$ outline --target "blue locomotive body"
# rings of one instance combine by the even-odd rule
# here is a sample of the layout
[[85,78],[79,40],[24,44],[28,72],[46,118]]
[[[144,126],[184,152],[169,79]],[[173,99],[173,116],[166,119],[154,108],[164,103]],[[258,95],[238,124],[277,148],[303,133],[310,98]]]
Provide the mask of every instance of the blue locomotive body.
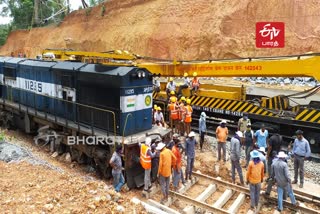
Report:
[[78,62],[58,62],[40,61],[17,58],[4,57],[0,57],[0,73],[1,91],[0,96],[5,100],[20,104],[48,114],[57,116],[92,128],[104,130],[108,133],[113,133],[115,129],[117,135],[125,136],[135,134],[152,128],[151,110],[152,104],[152,82],[151,73],[144,69],[133,67],[124,67],[109,66],[97,64],[86,64]]

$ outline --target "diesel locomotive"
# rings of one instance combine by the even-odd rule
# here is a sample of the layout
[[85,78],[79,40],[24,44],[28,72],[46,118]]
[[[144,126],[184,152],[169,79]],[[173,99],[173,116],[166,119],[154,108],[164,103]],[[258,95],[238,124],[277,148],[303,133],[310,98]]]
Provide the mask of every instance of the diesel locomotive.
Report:
[[139,143],[144,141],[146,135],[152,138],[165,137],[170,134],[170,130],[160,127],[152,127],[152,74],[146,69],[133,66],[111,66],[99,64],[89,64],[80,62],[62,61],[46,61],[7,57],[0,57],[0,106],[1,110],[0,119],[2,125],[20,128],[29,133],[35,133],[44,126],[58,134],[46,136],[50,143],[50,149],[62,153],[67,151],[71,153],[72,159],[81,162],[91,163],[103,177],[107,178],[111,176],[111,169],[108,163],[116,144],[122,144],[124,149],[124,170],[128,187],[132,188],[143,185],[143,170],[139,163]]

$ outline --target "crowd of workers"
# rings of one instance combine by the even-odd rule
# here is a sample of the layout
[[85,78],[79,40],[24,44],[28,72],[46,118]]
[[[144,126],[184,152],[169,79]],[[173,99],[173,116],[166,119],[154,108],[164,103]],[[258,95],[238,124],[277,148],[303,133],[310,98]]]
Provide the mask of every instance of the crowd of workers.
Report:
[[[240,180],[240,185],[244,186],[245,180],[250,189],[251,208],[254,209],[258,206],[261,186],[264,180],[265,175],[268,174],[266,191],[264,195],[269,196],[273,185],[277,184],[278,204],[277,210],[281,212],[283,209],[283,200],[288,196],[290,197],[292,204],[298,205],[293,193],[292,184],[297,184],[299,174],[300,182],[299,188],[303,188],[304,180],[304,160],[310,156],[310,147],[308,141],[304,138],[301,130],[296,131],[296,138],[293,144],[292,152],[282,146],[282,138],[279,134],[275,134],[268,138],[266,129],[262,124],[260,129],[255,132],[252,131],[250,122],[246,115],[239,121],[239,129],[230,140],[230,150],[231,172],[232,183],[236,185],[236,170]],[[144,191],[149,193],[152,186],[152,182],[158,179],[163,194],[162,203],[168,200],[170,179],[172,175],[172,178],[174,190],[177,191],[181,180],[183,185],[187,181],[192,179],[192,174],[196,153],[196,148],[197,142],[195,138],[195,132],[191,131],[182,143],[178,134],[174,134],[172,139],[164,139],[158,138],[152,143],[151,138],[147,137],[144,143],[140,143],[140,163],[145,171],[144,182]],[[110,163],[113,168],[112,172],[114,179],[114,186],[116,191],[120,191],[121,187],[124,183],[124,179],[121,170],[121,146],[116,149],[111,159]],[[216,135],[218,143],[218,161],[226,161],[226,147],[228,132],[226,125],[226,121],[222,120],[216,131]],[[204,137],[201,133],[206,133],[205,119],[206,115],[202,112],[199,122],[199,131],[200,143]],[[287,162],[290,156],[294,159],[294,179],[291,183]],[[241,157],[241,148],[245,149],[245,159],[246,164],[242,167],[248,168],[244,179],[240,163]],[[182,166],[182,154],[184,151],[186,158],[185,176],[183,175]],[[241,130],[243,120],[247,123],[245,131]],[[263,136],[263,132],[265,137],[259,141],[259,137]],[[203,148],[200,144],[200,150]],[[220,154],[222,149],[223,155]],[[268,164],[268,168],[264,167]]]
[[[304,182],[304,160],[308,158],[311,152],[309,142],[304,138],[302,130],[297,130],[292,150],[290,147],[285,148],[283,143],[282,136],[276,133],[269,138],[269,133],[265,126],[261,124],[258,130],[254,132],[251,128],[251,121],[245,112],[238,122],[238,129],[230,141],[231,180],[233,184],[236,184],[236,170],[240,180],[240,185],[249,185],[251,202],[251,208],[254,209],[258,206],[261,186],[266,174],[267,187],[265,193],[267,197],[270,193],[273,185],[277,184],[278,204],[277,210],[281,212],[283,209],[283,199],[289,196],[291,200],[292,204],[298,205],[293,193],[292,184],[297,184],[299,174],[300,182],[299,188],[303,188]],[[170,178],[172,176],[174,190],[177,191],[181,180],[183,185],[187,181],[192,179],[192,172],[195,159],[197,142],[195,138],[196,134],[191,129],[192,113],[191,100],[182,96],[178,99],[175,95],[175,85],[171,78],[167,86],[167,91],[169,99],[168,107],[170,123],[173,133],[172,139],[164,139],[158,138],[152,143],[151,138],[147,137],[144,143],[140,144],[140,164],[145,171],[144,182],[144,191],[149,193],[152,186],[152,182],[158,180],[160,184],[163,196],[161,203],[168,201]],[[216,129],[217,149],[217,160],[225,163],[227,159],[226,154],[226,146],[229,133],[226,120],[222,120]],[[110,161],[110,163],[113,168],[112,173],[114,180],[114,186],[116,191],[120,191],[121,187],[124,183],[124,179],[121,170],[121,146],[117,148]],[[199,148],[202,152],[205,136],[207,132],[206,121],[206,113],[202,112],[199,119]],[[161,107],[154,105],[153,119],[155,125],[165,126],[165,121]],[[291,183],[287,161],[292,156],[294,163],[294,179]],[[182,154],[184,151],[186,158],[185,176],[183,176],[182,165]],[[241,148],[245,149],[245,165],[241,166],[240,162],[241,158]],[[181,86],[179,90],[189,87],[188,74],[184,74],[185,84]],[[247,169],[245,180],[242,171],[242,167]],[[180,136],[185,140],[181,143]]]

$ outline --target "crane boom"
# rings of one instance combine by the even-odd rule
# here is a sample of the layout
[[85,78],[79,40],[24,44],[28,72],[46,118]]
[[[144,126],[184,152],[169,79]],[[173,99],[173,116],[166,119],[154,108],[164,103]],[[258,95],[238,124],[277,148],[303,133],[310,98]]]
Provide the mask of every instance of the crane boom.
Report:
[[174,77],[183,76],[184,72],[191,74],[196,71],[198,77],[271,77],[312,77],[319,81],[320,79],[320,55],[314,54],[307,54],[292,57],[256,58],[258,59],[246,58],[248,59],[205,61],[194,61],[171,63],[145,63],[137,64],[137,66],[145,68],[155,74],[159,74],[162,76]]
[[181,77],[186,72],[191,76],[193,72],[197,72],[197,77],[312,77],[319,81],[320,81],[320,53],[313,53],[300,55],[272,57],[248,58],[221,60],[191,61],[171,61],[139,56],[125,51],[95,52],[78,51],[58,49],[45,49],[42,54],[50,52],[56,55],[55,58],[59,60],[69,60],[70,56],[74,56],[76,60],[89,63],[95,63],[114,64],[114,60],[118,60],[117,63],[132,65],[132,63],[139,67],[147,69],[154,74],[166,77]]

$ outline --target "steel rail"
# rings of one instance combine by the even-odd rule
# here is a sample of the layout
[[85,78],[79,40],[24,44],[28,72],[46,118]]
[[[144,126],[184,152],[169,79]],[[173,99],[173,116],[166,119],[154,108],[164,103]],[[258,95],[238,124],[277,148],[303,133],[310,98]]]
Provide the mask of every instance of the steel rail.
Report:
[[230,213],[226,210],[219,208],[214,207],[206,203],[198,201],[189,197],[176,192],[170,190],[169,193],[174,197],[179,198],[179,199],[187,202],[191,204],[204,209],[210,211],[214,213],[219,213],[228,214]]
[[[232,190],[239,191],[246,194],[250,196],[250,190],[247,188],[230,183],[213,177],[199,173],[193,171],[193,175],[204,178],[208,179],[218,184],[226,186],[230,189]],[[286,201],[283,201],[283,205],[288,208],[292,210],[300,210],[304,212],[302,213],[320,214],[320,211],[312,209],[312,208],[301,206],[297,207],[294,205]],[[314,197],[319,198],[317,197],[307,193],[303,193],[304,197],[297,194],[295,194],[295,197],[304,201],[306,201],[306,200],[311,203],[315,204],[319,206],[319,203],[314,200],[313,201]],[[277,198],[269,197],[264,197],[269,201],[277,203]],[[296,192],[302,193],[303,192],[299,191],[293,190]]]

